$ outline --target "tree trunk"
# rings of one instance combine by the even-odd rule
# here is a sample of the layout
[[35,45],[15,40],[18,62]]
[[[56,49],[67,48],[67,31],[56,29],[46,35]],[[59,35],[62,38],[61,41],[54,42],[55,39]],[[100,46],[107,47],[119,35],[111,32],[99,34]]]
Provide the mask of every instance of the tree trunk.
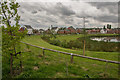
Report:
[[11,54],[10,63],[10,71],[11,77],[13,74],[13,68],[12,70],[13,62],[13,54]]
[[21,56],[21,52],[20,54],[20,72],[22,72],[22,65]]

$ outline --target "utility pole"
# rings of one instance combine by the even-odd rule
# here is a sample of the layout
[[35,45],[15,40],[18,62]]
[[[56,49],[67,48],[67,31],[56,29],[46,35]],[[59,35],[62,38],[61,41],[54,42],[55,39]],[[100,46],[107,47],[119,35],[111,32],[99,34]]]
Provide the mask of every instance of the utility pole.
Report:
[[83,54],[85,57],[85,17],[83,17],[83,22],[84,32],[84,36],[83,47]]

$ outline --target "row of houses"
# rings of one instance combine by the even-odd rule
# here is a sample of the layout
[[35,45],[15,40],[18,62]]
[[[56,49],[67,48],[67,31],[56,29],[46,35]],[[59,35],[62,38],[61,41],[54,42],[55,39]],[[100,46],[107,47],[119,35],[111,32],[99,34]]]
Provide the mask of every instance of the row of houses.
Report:
[[[76,28],[75,30],[75,28],[71,26],[67,28],[63,28],[53,27],[50,29],[46,30],[46,33],[50,33],[59,34],[79,34],[83,33],[83,28]],[[100,28],[88,28],[90,29],[87,28],[85,29],[86,33],[91,34],[120,34],[120,28],[115,28],[117,29],[113,28],[115,29],[110,29],[106,28],[108,29]]]
[[75,28],[71,26],[67,28],[62,28],[54,27],[47,29],[49,30],[44,31],[49,34],[49,33],[58,34],[70,34],[81,33],[82,31],[82,29],[78,28],[75,29]]
[[63,30],[58,30],[58,32],[56,33],[61,34],[72,34],[79,33],[79,35],[82,31],[82,29],[78,28],[76,28],[76,29],[71,26],[67,28],[66,28]]
[[[34,29],[29,25],[23,25],[25,26],[21,27],[19,31],[24,31],[26,27],[27,31],[28,30],[27,34],[37,34],[38,35],[43,33],[52,34],[50,33],[55,34],[79,34],[83,33],[83,28],[76,28],[76,30],[73,26],[67,27],[69,28],[63,27],[65,28],[53,27],[48,28],[50,29],[45,30],[41,29],[37,30],[38,29]],[[97,28],[95,28],[97,29],[93,28],[90,28],[85,30],[87,32],[85,33],[92,34],[120,34],[120,28],[112,29]]]
[[89,34],[101,34],[99,33],[104,34],[120,34],[120,29],[93,29],[91,30],[87,30],[85,31]]

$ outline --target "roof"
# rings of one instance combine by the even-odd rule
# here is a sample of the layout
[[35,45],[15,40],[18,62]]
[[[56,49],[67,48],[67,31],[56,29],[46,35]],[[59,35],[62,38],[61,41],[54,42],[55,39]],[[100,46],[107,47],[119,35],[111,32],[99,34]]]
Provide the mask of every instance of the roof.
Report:
[[23,25],[28,29],[34,29],[29,25]]
[[69,28],[73,28],[71,25]]
[[78,29],[81,30],[83,29],[81,28],[76,28],[77,31]]
[[46,30],[40,29],[38,30],[40,31],[44,31]]
[[57,30],[60,31],[65,31],[63,30]]
[[59,27],[52,27],[51,31],[52,30],[57,29]]
[[65,29],[65,31],[71,31],[69,29]]
[[70,29],[68,28],[73,29],[75,30],[71,25],[70,27],[67,28]]

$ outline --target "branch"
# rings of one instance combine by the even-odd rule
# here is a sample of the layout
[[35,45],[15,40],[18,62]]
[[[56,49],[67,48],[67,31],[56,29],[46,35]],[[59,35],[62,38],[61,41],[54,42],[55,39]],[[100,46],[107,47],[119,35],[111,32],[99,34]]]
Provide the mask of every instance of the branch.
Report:
[[9,26],[10,28],[10,23],[8,19],[6,13],[5,15],[5,11],[2,5],[1,4],[2,10],[2,11],[6,19]]

